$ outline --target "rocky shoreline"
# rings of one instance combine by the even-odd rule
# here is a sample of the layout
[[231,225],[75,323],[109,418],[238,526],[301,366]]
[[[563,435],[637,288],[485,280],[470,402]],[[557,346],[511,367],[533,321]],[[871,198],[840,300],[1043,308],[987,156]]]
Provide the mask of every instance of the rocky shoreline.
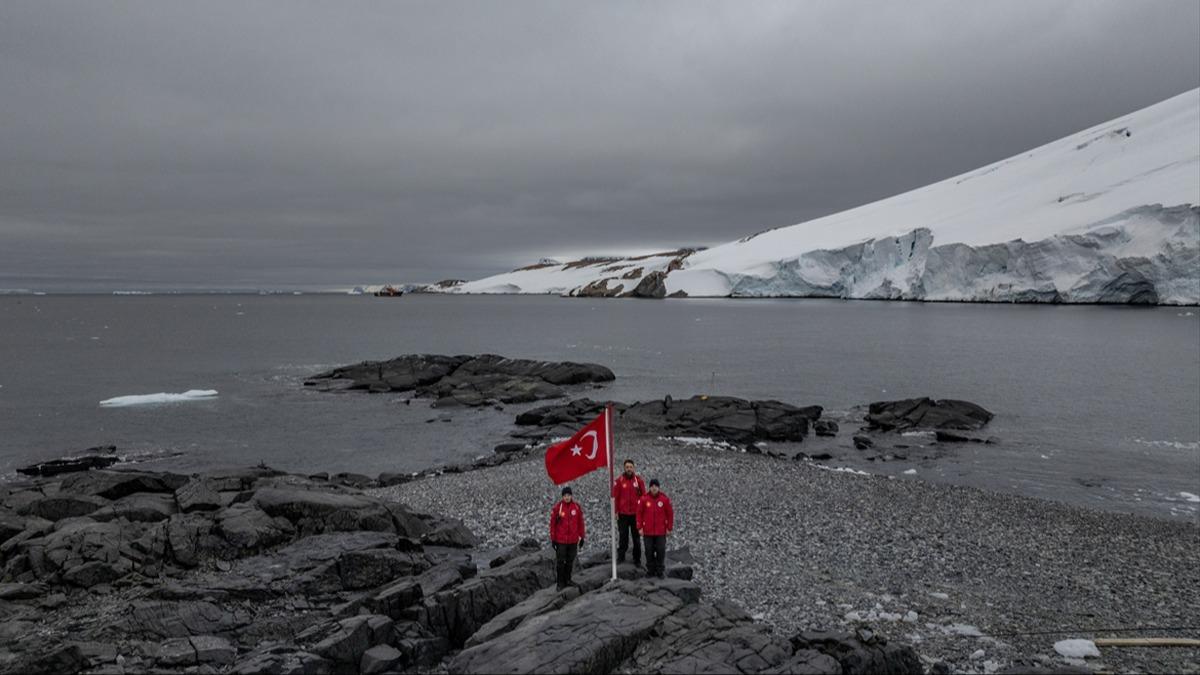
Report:
[[401,502],[323,480],[257,467],[192,475],[140,471],[94,470],[7,487],[0,491],[0,672],[127,673],[660,672],[922,673],[919,658],[911,648],[868,631],[799,631],[785,639],[732,603],[708,601],[678,552],[666,579],[648,579],[633,564],[620,566],[620,579],[612,582],[607,550],[585,552],[573,587],[554,589],[553,554],[542,543],[544,532],[498,549],[486,546],[460,520],[412,510]]

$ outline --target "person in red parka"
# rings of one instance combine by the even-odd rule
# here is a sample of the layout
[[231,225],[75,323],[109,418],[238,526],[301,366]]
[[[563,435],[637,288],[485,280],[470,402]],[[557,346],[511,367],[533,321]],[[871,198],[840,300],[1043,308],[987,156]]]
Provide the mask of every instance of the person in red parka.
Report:
[[584,517],[581,506],[574,501],[571,487],[562,487],[562,497],[552,508],[550,520],[550,533],[551,541],[556,553],[557,587],[560,590],[572,584],[571,577],[578,550],[584,543],[585,531]]
[[639,500],[636,521],[639,533],[643,536],[646,555],[646,568],[647,576],[663,578],[665,571],[666,538],[672,532],[674,524],[674,513],[670,499],[660,488],[659,479],[650,479],[648,492]]
[[633,459],[626,459],[623,464],[623,472],[613,480],[612,495],[615,501],[619,539],[617,554],[617,563],[623,563],[629,548],[629,540],[632,539],[633,557],[633,565],[641,566],[641,538],[637,533],[636,516],[640,499],[646,492],[644,479],[635,473],[635,465]]

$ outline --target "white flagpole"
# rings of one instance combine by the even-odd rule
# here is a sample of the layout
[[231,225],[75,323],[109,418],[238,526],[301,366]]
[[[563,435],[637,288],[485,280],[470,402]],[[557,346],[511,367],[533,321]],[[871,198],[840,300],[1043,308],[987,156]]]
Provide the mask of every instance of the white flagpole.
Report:
[[611,513],[611,525],[610,529],[611,540],[612,580],[617,580],[617,519],[615,498],[613,494],[614,478],[614,467],[612,429],[612,403],[606,405],[606,426],[608,463],[610,472],[610,480],[609,484]]

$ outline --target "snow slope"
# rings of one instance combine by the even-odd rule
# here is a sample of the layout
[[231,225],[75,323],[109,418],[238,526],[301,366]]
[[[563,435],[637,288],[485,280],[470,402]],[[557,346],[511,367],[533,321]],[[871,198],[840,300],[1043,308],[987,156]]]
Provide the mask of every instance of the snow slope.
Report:
[[[873,203],[789,227],[767,231],[679,258],[669,255],[645,259],[640,272],[666,271],[665,292],[691,296],[806,297],[1023,302],[1102,302],[1200,305],[1200,88],[980,169]],[[452,292],[579,293],[592,284],[633,286],[618,278],[624,269],[610,264],[542,266],[462,284]]]

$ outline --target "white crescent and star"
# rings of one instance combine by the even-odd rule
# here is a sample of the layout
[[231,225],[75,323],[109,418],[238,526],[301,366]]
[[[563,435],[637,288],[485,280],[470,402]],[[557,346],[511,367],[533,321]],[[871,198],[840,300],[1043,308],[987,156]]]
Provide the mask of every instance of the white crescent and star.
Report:
[[[598,433],[594,430],[589,430],[582,438],[591,438],[591,448],[590,453],[586,455],[586,459],[590,460],[594,460],[596,457],[598,449]],[[577,443],[570,450],[573,456],[580,456],[584,449]]]

